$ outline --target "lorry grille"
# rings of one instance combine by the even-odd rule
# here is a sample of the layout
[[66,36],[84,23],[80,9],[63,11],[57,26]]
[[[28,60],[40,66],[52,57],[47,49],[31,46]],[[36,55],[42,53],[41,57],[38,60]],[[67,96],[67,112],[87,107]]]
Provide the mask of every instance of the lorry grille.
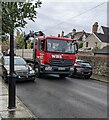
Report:
[[72,66],[73,62],[73,60],[69,60],[61,59],[50,59],[50,65],[55,66]]

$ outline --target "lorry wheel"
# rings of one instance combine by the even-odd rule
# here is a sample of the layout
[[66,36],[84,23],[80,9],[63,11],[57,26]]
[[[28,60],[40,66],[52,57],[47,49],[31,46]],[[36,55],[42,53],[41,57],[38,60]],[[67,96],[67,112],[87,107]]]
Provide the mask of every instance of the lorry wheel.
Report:
[[40,68],[38,64],[36,64],[35,67],[35,74],[37,78],[40,78],[41,77]]
[[72,73],[70,74],[69,75],[70,78],[74,77],[74,74]]
[[64,74],[59,74],[60,78],[64,78],[68,76]]

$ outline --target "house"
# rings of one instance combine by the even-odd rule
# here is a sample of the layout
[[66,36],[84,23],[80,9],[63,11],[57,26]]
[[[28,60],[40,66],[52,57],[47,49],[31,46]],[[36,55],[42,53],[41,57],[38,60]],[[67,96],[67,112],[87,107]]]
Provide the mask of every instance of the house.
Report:
[[108,34],[109,36],[109,27],[107,27],[101,26],[97,31],[97,33],[106,34]]
[[109,45],[109,40],[106,38],[109,38],[109,34],[108,37],[106,34],[96,33],[92,33],[86,40],[83,44],[83,48],[86,49],[91,48],[92,49],[96,47],[100,48],[101,49],[106,46]]
[[92,28],[92,34],[91,34],[86,38],[86,42],[85,40],[83,44],[83,49],[89,49],[90,47],[91,50],[96,47],[99,47],[97,48],[101,49],[106,46],[109,45],[109,27],[107,27],[101,26],[99,30],[98,28],[98,24],[99,23],[95,22]]
[[90,34],[85,32],[84,30],[79,32],[76,32],[76,29],[73,29],[72,32],[68,33],[65,37],[66,37],[76,40],[81,41],[85,41],[86,39]]

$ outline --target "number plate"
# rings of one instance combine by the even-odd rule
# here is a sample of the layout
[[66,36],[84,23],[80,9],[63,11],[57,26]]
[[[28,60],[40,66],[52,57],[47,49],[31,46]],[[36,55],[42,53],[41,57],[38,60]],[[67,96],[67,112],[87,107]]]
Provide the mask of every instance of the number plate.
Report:
[[58,70],[65,70],[65,68],[63,67],[59,67]]

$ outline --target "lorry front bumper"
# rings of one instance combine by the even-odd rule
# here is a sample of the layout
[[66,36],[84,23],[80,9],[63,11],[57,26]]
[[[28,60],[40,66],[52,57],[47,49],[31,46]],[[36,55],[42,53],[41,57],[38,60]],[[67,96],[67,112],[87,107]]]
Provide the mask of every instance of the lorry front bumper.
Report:
[[41,73],[54,74],[70,74],[74,72],[74,67],[72,66],[67,66],[63,67],[59,66],[53,66],[45,65],[41,65]]

